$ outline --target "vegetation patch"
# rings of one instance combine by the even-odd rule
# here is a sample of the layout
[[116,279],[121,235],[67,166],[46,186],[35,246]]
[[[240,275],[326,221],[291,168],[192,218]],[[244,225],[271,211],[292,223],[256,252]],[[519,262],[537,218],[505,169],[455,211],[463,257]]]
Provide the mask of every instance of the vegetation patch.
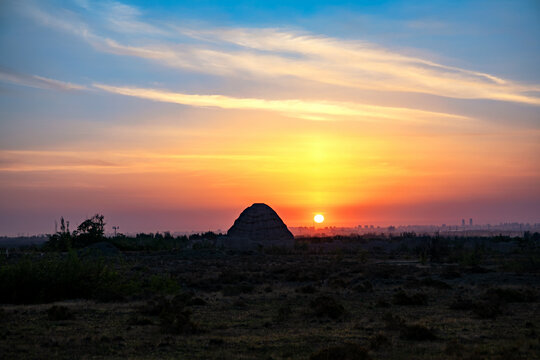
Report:
[[292,313],[292,310],[290,306],[285,305],[278,308],[276,319],[277,322],[283,322],[287,320],[291,317]]
[[393,295],[392,300],[393,304],[397,305],[414,306],[428,305],[428,298],[426,294],[422,293],[408,294],[402,290],[401,290]]
[[388,346],[390,345],[390,341],[388,337],[382,333],[379,333],[369,338],[369,348],[373,350],[378,350],[384,346]]
[[400,337],[405,340],[416,341],[432,341],[437,339],[437,337],[433,331],[425,326],[420,324],[414,324],[410,325],[403,325],[400,330]]
[[298,292],[305,294],[313,294],[317,292],[317,289],[312,285],[307,285],[295,290]]
[[25,304],[54,302],[55,301],[80,298],[101,300],[105,301],[122,299],[129,291],[129,284],[123,281],[117,272],[106,263],[98,259],[86,260],[80,260],[75,253],[71,252],[68,256],[53,259],[37,260],[26,258],[14,264],[5,264],[0,267],[0,303]]
[[335,320],[340,318],[345,315],[346,311],[345,308],[332,297],[325,295],[317,297],[311,301],[310,305],[314,313],[318,317],[328,317]]
[[73,319],[75,318],[74,314],[68,307],[60,305],[54,305],[47,310],[47,315],[49,320],[54,321],[60,321]]
[[522,290],[510,288],[492,288],[487,290],[484,297],[488,299],[492,298],[496,298],[503,302],[510,303],[520,303],[533,302],[537,300],[536,294],[532,291],[528,289],[526,290]]
[[250,284],[246,283],[240,283],[242,284],[224,286],[221,291],[222,291],[223,296],[237,296],[241,294],[244,294],[253,292],[254,288],[254,286]]
[[451,286],[447,283],[443,281],[435,279],[433,279],[428,277],[424,279],[420,282],[422,286],[430,287],[438,289],[445,290],[451,289]]
[[330,360],[328,359],[337,360],[367,360],[371,359],[368,353],[367,349],[357,344],[351,343],[346,343],[342,345],[329,347],[318,351],[310,356],[310,360]]
[[450,305],[450,309],[455,310],[465,311],[469,311],[473,314],[482,319],[494,319],[498,316],[502,314],[502,303],[499,299],[495,297],[491,297],[484,300],[474,301],[470,299],[456,298]]
[[405,324],[405,320],[398,315],[394,315],[388,312],[383,315],[382,319],[384,322],[387,329],[392,330],[400,330]]
[[163,312],[160,316],[160,323],[162,331],[166,333],[177,334],[194,334],[199,332],[198,326],[191,320],[191,313],[189,310],[173,308]]
[[172,334],[194,334],[200,332],[200,330],[196,324],[191,320],[191,312],[185,308],[186,302],[190,300],[190,295],[179,295],[172,298],[169,298],[162,296],[157,297],[148,301],[146,305],[141,310],[142,314],[152,316],[158,316],[160,325],[162,332]]

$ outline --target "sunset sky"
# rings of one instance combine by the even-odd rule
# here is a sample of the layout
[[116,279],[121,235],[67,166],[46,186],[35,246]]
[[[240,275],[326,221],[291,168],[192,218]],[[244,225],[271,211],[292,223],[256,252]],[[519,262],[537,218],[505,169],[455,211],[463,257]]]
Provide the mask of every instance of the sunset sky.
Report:
[[4,1],[0,5],[0,235],[50,233],[61,215],[75,224],[96,213],[104,213],[108,232],[114,224],[127,234],[142,231],[227,230],[241,211],[254,202],[267,202],[289,226],[311,225],[314,213],[323,213],[326,225],[335,226],[461,223],[461,218],[473,218],[476,223],[540,222],[540,3],[536,1],[378,1],[267,1],[140,1]]

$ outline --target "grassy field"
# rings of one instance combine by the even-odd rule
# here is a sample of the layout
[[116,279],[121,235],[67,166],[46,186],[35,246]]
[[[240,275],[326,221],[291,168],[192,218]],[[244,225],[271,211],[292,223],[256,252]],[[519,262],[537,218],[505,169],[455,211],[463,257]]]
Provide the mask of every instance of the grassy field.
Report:
[[[216,250],[182,250],[155,252],[130,252],[100,260],[102,273],[96,259],[78,260],[56,253],[35,254],[12,258],[2,264],[2,291],[11,291],[5,280],[25,271],[15,267],[25,261],[34,264],[32,269],[43,267],[46,262],[67,262],[54,268],[60,275],[66,266],[84,273],[89,260],[93,277],[73,276],[66,281],[89,281],[87,286],[95,286],[104,277],[108,285],[95,292],[81,291],[81,298],[36,304],[32,293],[17,304],[0,305],[0,359],[92,359],[109,358],[150,359],[471,359],[540,359],[540,282],[538,272],[517,270],[510,267],[525,254],[516,251],[506,254],[484,254],[480,263],[437,263],[405,253],[353,251],[318,252],[305,247],[298,251],[242,254]],[[102,297],[102,292],[115,295]]]

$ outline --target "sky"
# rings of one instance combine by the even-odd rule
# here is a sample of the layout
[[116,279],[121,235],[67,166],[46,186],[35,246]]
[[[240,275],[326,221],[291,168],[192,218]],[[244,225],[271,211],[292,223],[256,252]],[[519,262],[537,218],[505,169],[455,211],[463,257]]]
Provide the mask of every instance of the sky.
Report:
[[114,224],[124,233],[228,229],[242,210],[253,203],[263,201],[275,209],[288,226],[311,226],[316,213],[324,214],[327,226],[426,224],[459,224],[462,218],[473,218],[475,223],[540,222],[540,5],[539,1],[324,1],[7,1],[0,4],[0,235],[51,233],[61,215],[75,225],[96,213],[104,214],[108,232]]

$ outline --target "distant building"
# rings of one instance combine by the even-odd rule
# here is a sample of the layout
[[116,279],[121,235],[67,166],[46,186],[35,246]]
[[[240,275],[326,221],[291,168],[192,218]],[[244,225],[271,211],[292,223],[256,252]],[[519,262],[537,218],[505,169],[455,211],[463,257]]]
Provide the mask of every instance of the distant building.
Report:
[[465,219],[462,219],[462,226],[465,226]]
[[469,225],[472,226],[473,226],[473,220],[471,217],[469,220]]

